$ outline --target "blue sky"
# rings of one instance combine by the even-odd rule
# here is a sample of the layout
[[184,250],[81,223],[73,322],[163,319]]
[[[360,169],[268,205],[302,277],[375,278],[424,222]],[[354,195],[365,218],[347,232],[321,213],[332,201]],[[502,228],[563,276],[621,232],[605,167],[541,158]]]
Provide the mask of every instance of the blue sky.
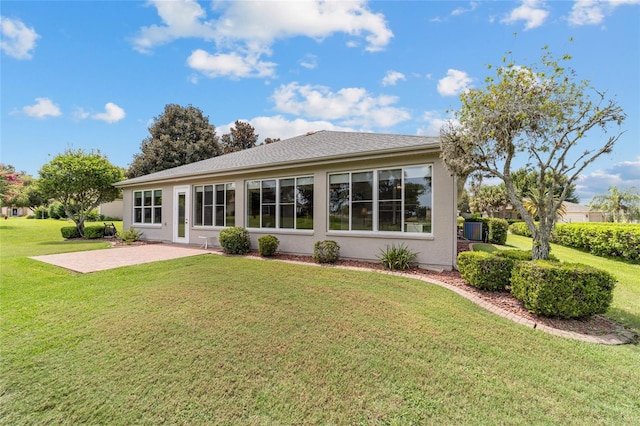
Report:
[[[640,186],[640,0],[548,1],[438,1],[260,2],[129,1],[4,1],[0,2],[1,28],[0,161],[36,176],[40,167],[66,148],[98,149],[115,164],[126,168],[148,133],[150,123],[168,103],[191,104],[203,110],[221,137],[237,119],[250,122],[260,136],[282,139],[315,130],[348,130],[427,135],[437,135],[440,126],[459,105],[459,93],[469,87],[482,87],[488,64],[498,64],[507,51],[521,65],[531,65],[539,60],[541,47],[547,45],[558,56],[569,52],[578,78],[590,80],[595,87],[617,100],[628,116],[613,153],[597,160],[579,179],[578,190],[582,203],[614,184],[621,187]],[[598,143],[602,134],[593,134],[584,144]]]

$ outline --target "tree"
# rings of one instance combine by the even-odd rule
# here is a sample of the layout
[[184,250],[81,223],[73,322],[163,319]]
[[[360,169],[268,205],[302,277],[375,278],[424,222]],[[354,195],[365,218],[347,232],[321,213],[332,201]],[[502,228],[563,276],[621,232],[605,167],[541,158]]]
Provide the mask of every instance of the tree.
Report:
[[186,107],[174,104],[167,104],[162,115],[154,117],[154,122],[149,129],[151,135],[143,140],[141,144],[141,153],[135,155],[127,173],[128,178],[136,177],[199,161],[215,157],[221,153],[219,142],[214,127],[198,108],[190,105]]
[[23,171],[16,172],[14,166],[8,165],[0,164],[0,205],[20,207],[27,207],[34,208],[44,204],[46,201],[40,192],[37,184],[37,180]]
[[278,138],[272,138],[268,137],[264,139],[264,144],[269,144],[273,143],[278,142],[282,139]]
[[[572,59],[568,54],[556,60],[544,46],[540,64],[529,67],[517,65],[503,57],[502,65],[496,68],[494,77],[487,77],[484,88],[470,90],[460,95],[461,107],[441,130],[442,158],[449,170],[462,179],[466,179],[472,172],[498,178],[504,182],[510,202],[526,223],[533,236],[533,259],[545,259],[549,256],[551,232],[557,220],[557,212],[566,198],[570,187],[582,171],[598,157],[611,151],[622,132],[606,137],[602,145],[591,143],[583,147],[578,144],[587,133],[595,129],[606,131],[611,124],[621,125],[626,116],[617,103],[591,87],[588,81],[574,82],[574,72],[562,64]],[[514,183],[512,168],[518,154],[526,159],[525,171],[536,175],[534,192],[540,195],[535,201],[539,222],[536,227],[533,215],[526,209]]]
[[230,133],[222,135],[221,144],[223,153],[225,154],[255,147],[258,139],[259,135],[255,134],[255,129],[248,123],[236,120],[233,127],[230,129]]
[[[511,177],[517,192],[521,198],[526,198],[530,196],[537,187],[537,180],[538,176],[536,171],[532,170],[528,172],[526,168],[521,168],[511,173]],[[565,201],[575,203],[579,203],[579,198],[576,192],[576,184],[567,185],[567,176],[560,176],[559,185],[556,187],[554,196],[560,197],[566,186],[567,190],[564,202]],[[547,173],[545,177],[547,181],[547,186],[551,184],[553,177],[551,173]]]
[[636,188],[631,188],[619,190],[617,186],[613,186],[608,189],[608,193],[595,196],[590,203],[590,210],[599,210],[604,212],[610,214],[614,222],[628,221],[640,215],[640,194]]
[[97,152],[86,153],[81,150],[66,150],[63,154],[59,154],[41,168],[39,172],[40,176],[39,183],[40,189],[46,197],[60,202],[63,206],[67,217],[73,220],[80,235],[84,237],[84,223],[89,213],[103,203],[112,201],[117,198],[120,190],[112,185],[124,179],[121,169],[111,164],[106,157]]
[[492,185],[491,186],[483,185],[476,187],[473,194],[469,201],[471,212],[483,212],[488,215],[486,216],[495,217],[496,212],[501,211],[504,219],[507,204],[508,201],[507,195],[504,184]]

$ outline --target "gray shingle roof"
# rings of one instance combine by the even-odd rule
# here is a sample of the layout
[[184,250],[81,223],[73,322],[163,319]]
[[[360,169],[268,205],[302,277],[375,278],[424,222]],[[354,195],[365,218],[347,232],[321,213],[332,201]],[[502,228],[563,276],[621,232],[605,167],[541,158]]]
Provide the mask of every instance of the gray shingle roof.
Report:
[[115,185],[123,186],[168,180],[181,177],[202,175],[213,172],[238,171],[267,166],[299,165],[307,162],[328,161],[334,159],[379,153],[414,150],[422,147],[426,150],[439,149],[439,141],[438,137],[432,137],[386,134],[330,131],[321,131],[291,138],[274,143],[224,155],[123,181]]

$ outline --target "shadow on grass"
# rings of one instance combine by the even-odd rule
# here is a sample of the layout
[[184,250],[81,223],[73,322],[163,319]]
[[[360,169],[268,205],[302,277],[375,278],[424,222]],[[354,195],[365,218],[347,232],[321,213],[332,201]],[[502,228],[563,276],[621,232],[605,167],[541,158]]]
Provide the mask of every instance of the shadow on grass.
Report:
[[633,329],[636,333],[640,333],[640,315],[634,314],[622,309],[614,307],[610,307],[607,311],[605,315],[615,321]]

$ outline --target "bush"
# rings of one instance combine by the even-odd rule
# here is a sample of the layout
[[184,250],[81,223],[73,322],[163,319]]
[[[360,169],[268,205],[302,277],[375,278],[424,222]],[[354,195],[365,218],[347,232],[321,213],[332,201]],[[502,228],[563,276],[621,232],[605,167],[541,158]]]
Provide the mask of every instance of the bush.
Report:
[[66,213],[62,204],[62,203],[56,201],[52,203],[51,203],[48,208],[48,216],[53,219],[62,219],[66,218]]
[[586,265],[576,264],[563,264],[546,261],[519,262],[513,269],[511,281],[512,285],[511,292],[515,297],[523,302],[526,309],[533,313],[547,316],[565,318],[581,318],[606,312],[611,302],[616,280],[610,273],[596,269]]
[[385,250],[382,250],[378,258],[382,263],[383,267],[392,270],[406,270],[412,267],[416,260],[417,254],[411,250],[404,244],[401,244],[397,246],[393,245],[389,246],[387,245]]
[[62,227],[61,230],[62,237],[65,239],[81,238],[81,236],[76,227],[77,226],[69,226],[67,227]]
[[508,228],[509,232],[510,232],[515,235],[518,235],[527,237],[531,238],[532,234],[527,225],[525,222],[518,222],[511,224]]
[[508,257],[495,255],[485,252],[476,252],[468,251],[459,254],[457,258],[458,269],[461,275],[467,282],[471,286],[484,290],[504,290],[510,283],[511,272],[513,268],[515,261]]
[[93,210],[88,213],[86,218],[85,219],[86,221],[91,222],[95,222],[101,220],[100,217],[100,216],[97,210]]
[[313,258],[315,262],[320,263],[335,263],[339,258],[339,253],[340,247],[338,243],[334,241],[330,240],[325,240],[323,241],[317,241],[314,246]]
[[102,238],[104,234],[104,226],[86,226],[84,229],[84,237],[88,239],[95,239]]
[[49,217],[48,212],[48,208],[43,206],[39,206],[34,210],[34,214],[36,219],[46,219]]
[[588,223],[582,224],[558,224],[552,235],[552,241],[562,245],[587,251],[594,255],[605,256],[620,257],[629,260],[640,260],[640,225],[630,224]]
[[[504,250],[502,251],[497,251],[493,253],[498,256],[507,257],[513,260],[518,261],[532,261],[532,250]],[[559,259],[555,256],[549,253],[548,261],[559,262]]]
[[273,256],[275,253],[279,245],[279,240],[274,236],[270,235],[266,235],[258,238],[258,242],[259,252],[261,256]]
[[127,230],[123,231],[120,237],[123,242],[127,244],[130,244],[134,242],[139,241],[142,235],[142,233],[137,230],[133,227],[131,227]]
[[241,227],[229,227],[231,228],[226,228],[220,231],[219,236],[219,240],[224,252],[228,254],[246,254],[250,249],[250,239],[248,231]]
[[506,243],[509,226],[507,221],[505,219],[493,218],[488,219],[488,241],[492,244],[505,245]]

